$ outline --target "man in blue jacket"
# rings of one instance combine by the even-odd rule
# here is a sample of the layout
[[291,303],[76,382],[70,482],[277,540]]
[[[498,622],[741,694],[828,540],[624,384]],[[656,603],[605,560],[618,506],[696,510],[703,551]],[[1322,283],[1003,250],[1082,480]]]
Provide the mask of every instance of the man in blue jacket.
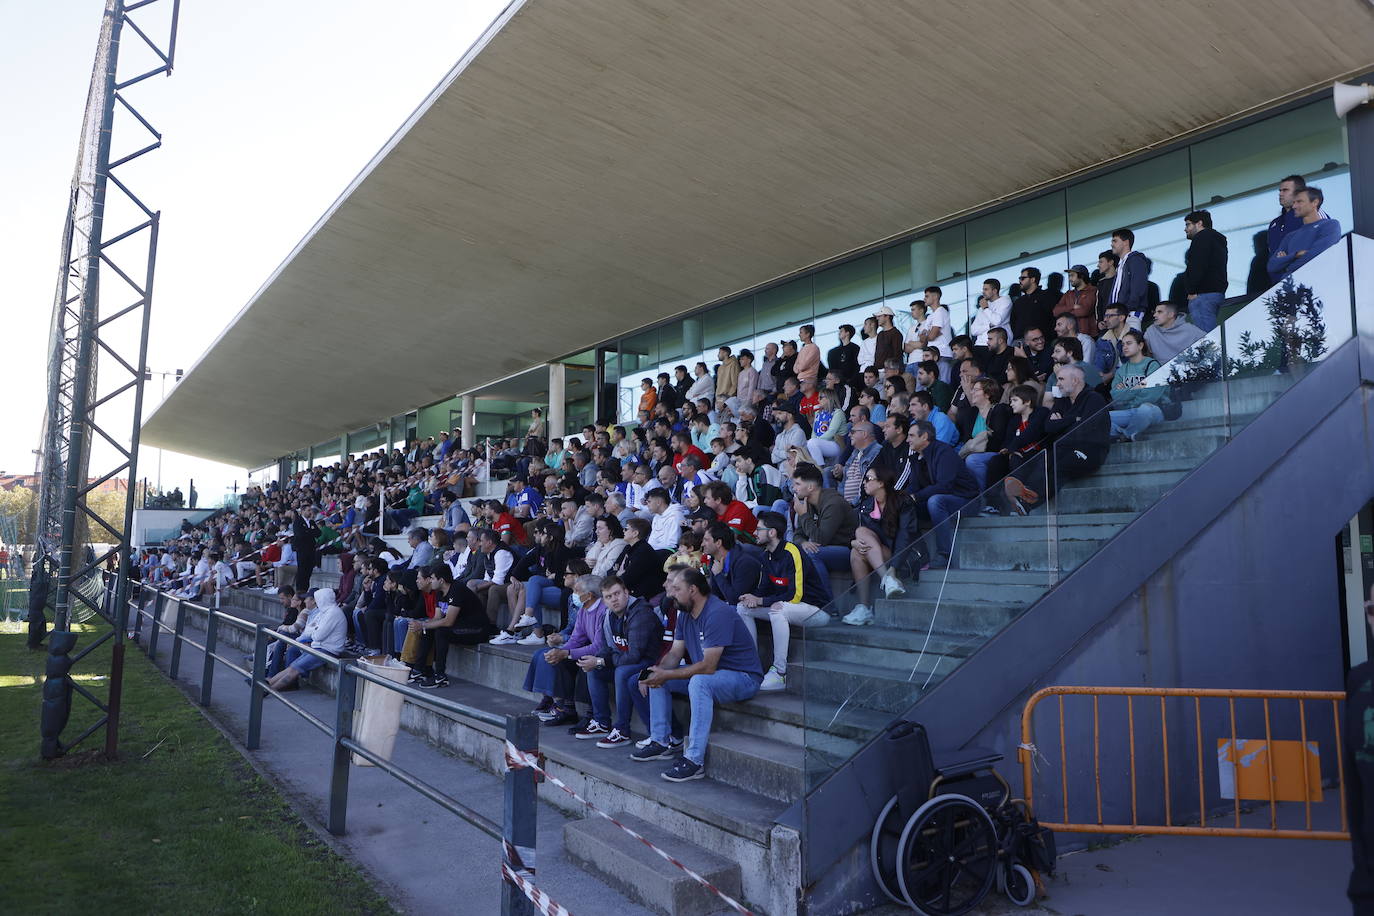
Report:
[[1294,195],[1292,210],[1301,221],[1301,225],[1285,233],[1281,243],[1282,249],[1272,253],[1267,266],[1271,276],[1279,280],[1291,275],[1318,255],[1338,242],[1342,234],[1339,222],[1322,214],[1321,207],[1324,197],[1320,189],[1314,186],[1308,186]]
[[1139,328],[1148,309],[1148,278],[1152,267],[1150,259],[1142,253],[1134,250],[1134,232],[1128,228],[1119,228],[1112,233],[1111,249],[1119,258],[1117,273],[1107,299],[1107,304],[1120,302],[1126,305],[1133,327]]
[[915,456],[915,467],[909,489],[917,504],[918,514],[935,529],[935,540],[939,556],[931,556],[930,565],[933,569],[952,565],[953,523],[945,523],[968,504],[979,492],[976,480],[955,448],[938,439],[933,425],[928,421],[917,420],[910,425],[909,445]]
[[[1281,211],[1267,226],[1267,255],[1271,256],[1281,250],[1285,250],[1284,239],[1287,233],[1299,227],[1303,223],[1293,210],[1293,200],[1297,192],[1306,188],[1306,181],[1302,176],[1294,174],[1288,176],[1281,180],[1278,186],[1278,195]],[[1268,275],[1272,281],[1277,281],[1279,277],[1272,272]]]
[[786,542],[787,520],[781,513],[766,511],[759,514],[759,525],[755,533],[765,553],[764,574],[758,588],[752,593],[743,594],[737,605],[737,611],[757,644],[756,618],[767,617],[771,624],[773,644],[773,663],[760,685],[760,691],[784,690],[790,637],[789,624],[805,627],[822,626],[829,622],[829,616],[821,609],[831,601],[831,593],[809,556],[792,543]]
[[[598,748],[615,748],[631,744],[630,722],[632,711],[638,710],[647,730],[650,725],[650,701],[636,688],[640,672],[657,660],[663,637],[663,625],[657,614],[644,599],[631,596],[620,578],[610,575],[601,582],[601,595],[607,611],[603,619],[603,648],[600,653],[583,657],[577,664],[587,675],[587,686],[592,708],[592,719],[573,734],[577,739],[597,739]],[[610,724],[608,686],[612,682],[614,686],[616,708],[614,723]]]
[[711,521],[702,536],[702,554],[711,558],[711,567],[708,573],[711,593],[733,606],[738,604],[743,594],[756,592],[763,577],[762,550],[752,545],[745,545],[737,543],[735,530],[725,521]]

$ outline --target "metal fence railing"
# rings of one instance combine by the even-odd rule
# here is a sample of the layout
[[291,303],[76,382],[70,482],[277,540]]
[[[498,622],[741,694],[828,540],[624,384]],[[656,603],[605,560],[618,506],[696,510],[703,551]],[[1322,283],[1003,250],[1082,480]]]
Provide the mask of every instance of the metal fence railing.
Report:
[[[323,652],[263,624],[132,583],[130,605],[136,632],[141,633],[144,618],[151,623],[146,645],[147,656],[156,661],[164,633],[172,638],[168,674],[173,680],[179,676],[184,644],[203,652],[198,701],[203,707],[211,705],[216,664],[250,678],[246,747],[251,751],[261,747],[263,727],[262,702],[268,693],[332,740],[333,752],[326,827],[331,834],[344,835],[346,828],[351,755],[356,755],[501,843],[503,876],[508,868],[522,879],[525,886],[533,888],[536,839],[536,773],[530,768],[511,768],[504,774],[504,819],[498,823],[356,741],[352,732],[359,680],[402,695],[404,700],[468,722],[503,728],[506,743],[526,754],[538,755],[539,720],[533,715],[500,715],[422,692],[371,673],[349,660]],[[268,647],[274,640],[318,658],[338,674],[333,722],[323,720],[268,685],[266,674]],[[251,635],[254,649],[252,671],[219,654],[221,627],[226,626]],[[536,912],[527,892],[508,878],[502,879],[502,916],[523,916]],[[204,643],[196,642],[185,634],[189,610],[206,616]]]
[[[1023,769],[1024,796],[1043,826],[1058,831],[1081,833],[1258,837],[1349,840],[1340,705],[1346,695],[1339,691],[1050,686],[1032,694],[1023,711],[1019,760]],[[1036,712],[1041,702],[1054,697],[1057,714],[1037,739]],[[1242,818],[1243,800],[1267,807],[1267,825]],[[1301,804],[1301,816],[1281,817],[1280,802]],[[1045,795],[1058,790],[1059,798],[1035,800],[1037,772]],[[1129,822],[1123,804],[1129,796]]]

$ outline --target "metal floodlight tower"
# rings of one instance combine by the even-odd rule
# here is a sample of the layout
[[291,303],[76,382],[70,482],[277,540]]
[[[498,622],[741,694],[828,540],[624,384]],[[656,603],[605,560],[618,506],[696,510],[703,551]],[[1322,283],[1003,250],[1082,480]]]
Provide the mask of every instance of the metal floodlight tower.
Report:
[[[117,175],[117,170],[161,146],[161,135],[127,98],[125,90],[153,76],[172,72],[180,0],[106,0],[88,95],[62,241],[58,281],[51,319],[48,370],[48,402],[38,463],[41,478],[37,534],[39,562],[52,572],[54,623],[43,691],[42,756],[55,758],[100,728],[106,727],[106,753],[113,756],[117,747],[131,534],[148,333],[160,212],[150,209]],[[71,666],[109,639],[114,639],[108,705],[101,702],[69,677]],[[111,481],[124,481],[124,523],[117,527],[90,506],[87,496]],[[74,611],[84,608],[107,620],[113,627],[73,657],[69,654],[77,639],[70,629]],[[124,110],[148,135],[138,149],[111,161],[116,109]],[[102,713],[96,722],[68,743],[60,740],[70,714],[73,691],[91,701]],[[120,42],[136,38],[154,55],[152,68],[121,80],[118,73]],[[164,41],[154,40],[132,17],[137,10],[171,4]],[[106,196],[112,189],[134,208],[134,224],[106,233]],[[132,397],[132,425],[127,439],[106,430],[129,416],[109,406],[123,396]],[[115,457],[91,476],[92,443],[99,440]],[[97,557],[88,550],[83,528],[114,546]],[[119,571],[109,583],[100,581],[100,565],[113,555]],[[104,393],[98,395],[98,369],[102,361],[111,377]],[[111,274],[102,290],[102,272]]]

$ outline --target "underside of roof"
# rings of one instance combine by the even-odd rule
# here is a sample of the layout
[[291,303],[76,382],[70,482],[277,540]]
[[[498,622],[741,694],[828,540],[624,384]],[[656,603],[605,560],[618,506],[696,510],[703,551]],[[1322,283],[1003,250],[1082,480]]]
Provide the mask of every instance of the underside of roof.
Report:
[[[530,0],[512,5],[283,263],[143,427],[144,444],[250,466],[549,360],[859,247],[1195,130],[1371,65],[1374,17],[1366,0],[1324,0],[1299,9],[1281,0],[1058,0],[1054,4],[1016,0],[837,3],[832,0]],[[307,352],[358,352],[359,341],[372,358],[323,362],[300,358]]]

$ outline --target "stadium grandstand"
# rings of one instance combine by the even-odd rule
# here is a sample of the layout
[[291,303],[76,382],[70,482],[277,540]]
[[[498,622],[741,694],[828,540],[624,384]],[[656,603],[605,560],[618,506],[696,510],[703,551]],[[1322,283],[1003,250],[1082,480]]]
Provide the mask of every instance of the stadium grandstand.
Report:
[[[141,556],[144,580],[210,596],[279,624],[285,594],[333,588],[348,621],[339,652],[405,657],[414,686],[504,710],[518,697],[543,718],[540,752],[592,796],[657,827],[670,853],[710,857],[734,891],[766,914],[855,912],[888,900],[869,858],[872,827],[906,776],[892,758],[891,721],[919,721],[939,746],[1002,756],[1005,779],[1045,757],[1035,805],[1071,821],[1066,742],[1097,740],[1095,718],[1028,744],[1021,712],[1046,685],[1335,691],[1370,652],[1363,611],[1374,577],[1374,436],[1365,388],[1374,374],[1374,109],[1332,102],[1374,68],[1374,8],[1359,0],[1295,7],[1263,0],[1198,3],[680,3],[609,0],[591,3],[513,2],[334,203],[143,425],[142,444],[243,465],[255,481],[236,509],[196,522]],[[1182,761],[1141,763],[1137,798],[1136,759],[1118,742],[1075,771],[1075,804],[1089,797],[1098,766],[1097,825],[1179,818],[1182,786],[1224,733],[1201,718],[1161,729]],[[465,731],[446,746],[474,760],[500,761],[500,737]],[[585,867],[623,888],[613,845],[585,853]],[[1231,804],[1218,771],[1210,763],[1202,809]],[[1302,725],[1315,742],[1334,739],[1330,714]],[[1327,786],[1339,778],[1330,754],[1316,764]],[[273,685],[311,673],[299,658]],[[438,614],[433,594],[462,608]]]

